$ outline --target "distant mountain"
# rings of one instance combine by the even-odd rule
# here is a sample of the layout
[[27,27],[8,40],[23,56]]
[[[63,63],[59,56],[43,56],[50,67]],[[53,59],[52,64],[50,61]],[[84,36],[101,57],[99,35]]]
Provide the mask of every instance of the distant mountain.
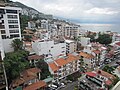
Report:
[[24,8],[31,10],[38,12],[40,14],[44,14],[31,7],[29,7],[19,2],[14,2],[14,5],[22,8],[22,9],[26,9]]
[[33,17],[42,18],[49,19],[53,19],[53,16],[48,14],[43,14],[45,13],[40,12],[33,8],[25,5],[19,2],[9,2],[12,4],[17,7],[23,8],[22,9],[22,15],[25,15]]

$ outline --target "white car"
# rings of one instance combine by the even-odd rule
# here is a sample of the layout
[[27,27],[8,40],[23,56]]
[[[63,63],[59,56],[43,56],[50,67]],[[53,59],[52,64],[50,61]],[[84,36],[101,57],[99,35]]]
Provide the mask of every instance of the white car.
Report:
[[61,83],[61,87],[65,87],[65,84],[63,83]]

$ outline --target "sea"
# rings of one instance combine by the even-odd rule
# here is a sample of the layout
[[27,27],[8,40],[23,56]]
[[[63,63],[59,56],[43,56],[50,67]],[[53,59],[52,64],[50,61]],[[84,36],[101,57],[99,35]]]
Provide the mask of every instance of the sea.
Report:
[[109,31],[116,32],[120,33],[120,24],[80,24],[82,30],[86,30],[90,31],[101,32]]

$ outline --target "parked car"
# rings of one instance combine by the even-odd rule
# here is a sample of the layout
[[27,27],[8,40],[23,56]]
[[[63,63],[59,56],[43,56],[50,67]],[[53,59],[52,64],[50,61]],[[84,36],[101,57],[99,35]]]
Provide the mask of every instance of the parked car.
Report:
[[66,81],[69,83],[72,83],[72,81],[70,80]]
[[62,86],[60,87],[65,87],[65,84],[63,83],[59,84]]
[[120,61],[118,61],[115,63],[120,65]]

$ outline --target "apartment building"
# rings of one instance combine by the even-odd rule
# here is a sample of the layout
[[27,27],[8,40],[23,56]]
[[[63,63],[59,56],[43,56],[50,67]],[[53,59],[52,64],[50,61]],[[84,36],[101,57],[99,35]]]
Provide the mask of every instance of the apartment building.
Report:
[[13,51],[13,48],[11,48],[11,43],[14,38],[18,38],[21,39],[21,34],[20,25],[20,21],[19,17],[21,10],[21,8],[8,6],[4,5],[6,6],[0,6],[0,32],[1,30],[0,34],[2,38],[4,48],[5,52],[9,52]]
[[53,60],[59,57],[60,56],[65,56],[66,54],[66,43],[63,41],[61,41],[57,40],[59,41],[49,40],[37,40],[33,42],[32,43],[32,48],[36,53],[38,55],[44,55],[45,57],[45,61],[46,61],[51,58]]
[[65,40],[66,46],[66,52],[67,54],[70,53],[76,52],[77,48],[77,44],[76,41],[72,40]]
[[80,52],[79,55],[82,60],[83,58],[84,65],[88,68],[94,68],[96,65],[95,57],[93,55],[86,52]]
[[64,57],[54,60],[56,61],[50,62],[48,63],[49,69],[49,70],[54,77],[54,79],[59,81],[60,80],[66,78],[66,76],[67,76],[80,70],[80,63],[79,56],[78,56],[71,54],[67,54],[69,55]]
[[32,30],[36,29],[36,25],[35,22],[31,21],[29,21],[28,24],[28,29],[32,29]]
[[82,46],[86,46],[90,44],[90,38],[84,37],[80,37],[80,42]]
[[79,36],[80,31],[80,27],[76,25],[63,25],[65,26],[61,26],[63,27],[62,31],[62,35],[66,37],[74,38]]
[[102,65],[106,57],[107,51],[106,50],[108,49],[101,44],[97,43],[90,43],[90,44],[85,46],[83,52],[87,52],[88,54],[92,54],[94,57],[96,64],[97,65]]

